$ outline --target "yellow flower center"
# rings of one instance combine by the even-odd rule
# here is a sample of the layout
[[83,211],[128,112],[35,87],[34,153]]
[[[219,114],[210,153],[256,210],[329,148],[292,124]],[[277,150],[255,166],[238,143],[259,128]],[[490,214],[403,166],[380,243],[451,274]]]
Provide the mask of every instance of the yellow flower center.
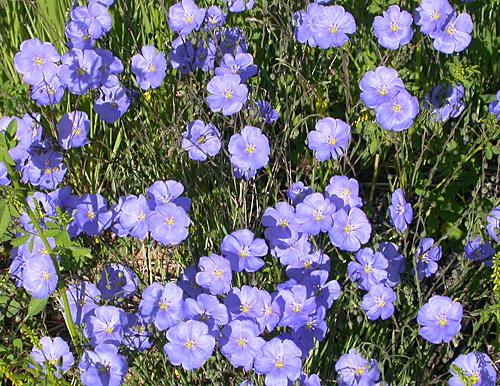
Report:
[[272,314],[272,309],[269,307],[268,306],[265,310],[265,314],[268,316]]
[[297,305],[299,304],[295,305],[292,309],[292,310],[294,313],[298,313],[301,312],[302,307],[300,306],[302,305]]
[[393,110],[393,111],[397,113],[397,112],[401,111],[401,105],[397,103],[395,105],[394,103]]
[[57,364],[57,359],[53,359],[49,360],[49,365],[54,366]]
[[332,25],[330,29],[330,33],[335,34],[338,32],[338,26],[334,24],[335,25]]
[[189,14],[188,13],[185,17],[185,19],[186,23],[190,23],[189,24],[193,22],[194,20],[194,19],[193,15]]
[[469,382],[473,385],[477,384],[479,381],[479,376],[475,374],[468,376],[469,380]]
[[250,309],[248,305],[244,305],[241,307],[241,311],[243,314],[247,314],[250,310]]
[[305,269],[309,269],[311,267],[312,263],[310,260],[306,260],[303,265]]
[[167,224],[169,226],[173,226],[175,224],[175,220],[173,218],[169,218],[171,219],[168,219]]
[[156,72],[156,66],[152,64],[149,64],[148,69],[149,72],[152,73]]
[[204,135],[200,136],[197,140],[198,144],[202,144],[206,142],[206,137]]
[[46,282],[47,281],[50,279],[50,274],[47,272],[43,272],[43,278]]
[[246,148],[246,152],[249,154],[253,154],[255,151],[255,147],[252,145],[248,145]]
[[369,265],[365,265],[364,267],[364,271],[366,274],[370,274],[372,271],[372,267]]
[[85,69],[81,68],[80,67],[77,71],[77,75],[81,76],[85,75],[86,72]]
[[363,368],[359,367],[357,367],[355,372],[357,376],[362,376],[364,373],[365,372]]
[[44,170],[44,174],[46,175],[50,175],[52,173],[52,169],[51,168],[47,168]]
[[87,219],[91,220],[95,218],[95,215],[93,211],[88,211],[86,216],[87,218]]
[[146,220],[146,216],[144,212],[142,212],[143,213],[140,213],[139,218],[140,222],[141,220],[142,222]]
[[278,359],[275,364],[275,367],[279,369],[283,368],[284,366],[283,360],[279,359]]
[[350,225],[346,225],[344,228],[344,233],[348,235],[349,234],[352,232],[352,229]]
[[113,332],[113,328],[112,326],[108,326],[105,330],[106,333],[108,334],[112,334]]
[[283,219],[283,221],[282,219],[279,225],[284,228],[288,227],[289,223],[287,219]]
[[433,20],[439,20],[440,18],[440,14],[435,10],[433,11],[431,16]]
[[229,89],[230,90],[226,90],[224,94],[226,99],[229,100],[233,98],[233,90]]
[[377,307],[382,308],[386,307],[385,306],[385,301],[382,299],[378,299],[377,303]]
[[165,303],[164,302],[160,302],[159,307],[160,310],[165,311],[168,307],[169,306]]
[[240,338],[238,342],[238,346],[240,347],[244,347],[247,343],[247,340],[243,338]]
[[454,32],[454,27],[453,29],[450,25],[449,27],[447,27],[446,31],[447,35],[453,35],[455,31]]
[[221,278],[223,276],[223,272],[219,269],[215,271],[215,273],[217,277],[217,278]]
[[87,34],[83,36],[83,41],[87,42],[90,41],[91,37],[89,34]]
[[45,255],[45,256],[49,255],[49,253],[47,249],[45,248],[44,248],[40,250],[41,254]]
[[332,146],[336,144],[337,142],[336,138],[332,137],[330,137],[328,143],[328,144]]
[[247,250],[245,249],[243,249],[239,251],[239,255],[241,258],[245,258],[249,256],[249,254]]
[[314,218],[316,222],[318,222],[322,221],[322,213],[319,211],[318,210],[315,214],[315,217]]
[[447,325],[447,318],[444,316],[443,316],[439,318],[438,323],[439,326],[444,327]]
[[47,89],[49,96],[53,96],[55,93],[55,92],[54,88],[51,87]]
[[399,26],[395,23],[392,23],[391,27],[391,31],[393,32],[397,32],[399,30]]
[[44,63],[43,59],[39,56],[38,55],[35,59],[34,63],[36,64],[34,65],[42,65]]
[[388,91],[386,86],[384,86],[380,88],[379,91],[378,90],[380,96],[385,96],[387,94],[387,90]]
[[194,345],[194,342],[190,341],[192,340],[187,340],[187,342],[185,344],[186,349],[190,350],[193,349]]
[[342,190],[341,194],[345,197],[350,197],[351,193],[349,189],[346,188]]

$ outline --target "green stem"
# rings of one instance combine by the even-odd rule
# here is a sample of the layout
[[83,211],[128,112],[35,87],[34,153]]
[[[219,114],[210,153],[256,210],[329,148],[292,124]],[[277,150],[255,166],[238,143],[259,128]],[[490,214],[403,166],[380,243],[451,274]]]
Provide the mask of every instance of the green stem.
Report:
[[65,320],[71,339],[77,350],[78,348],[77,333],[72,319],[64,282],[60,273],[60,268],[56,256],[40,226],[36,217],[28,203],[21,187],[18,181],[14,170],[13,170],[11,165],[13,162],[9,155],[6,151],[4,154],[4,161],[8,174],[11,178],[14,189],[17,195],[21,200],[26,211],[34,227],[48,252],[56,271],[58,278],[57,287],[63,302],[64,311],[66,316]]

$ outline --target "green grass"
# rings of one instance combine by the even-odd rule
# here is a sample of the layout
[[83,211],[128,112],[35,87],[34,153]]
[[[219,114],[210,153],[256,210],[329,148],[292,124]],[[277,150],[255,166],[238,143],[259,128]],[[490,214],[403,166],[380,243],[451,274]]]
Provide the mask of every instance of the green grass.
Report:
[[[93,111],[91,94],[80,98],[67,95],[56,111],[35,106],[11,63],[23,40],[34,37],[51,42],[64,53],[64,26],[72,1],[66,0],[13,1],[0,0],[0,21],[4,28],[0,36],[0,115],[19,115],[36,110],[43,114],[48,134],[55,137],[54,120],[70,109],[83,109],[92,117],[91,145],[67,152],[66,163],[70,171],[65,179],[77,194],[100,193],[114,203],[121,195],[140,194],[157,179],[174,179],[184,183],[186,195],[192,199],[190,239],[177,248],[162,248],[152,241],[112,240],[110,235],[80,241],[92,250],[92,256],[77,263],[79,277],[93,280],[105,262],[127,261],[140,275],[142,286],[176,277],[185,266],[196,264],[200,256],[218,251],[224,235],[245,226],[262,236],[260,221],[264,209],[286,198],[286,190],[293,181],[302,180],[321,192],[334,174],[358,178],[366,210],[375,230],[369,247],[388,240],[398,244],[407,259],[407,270],[397,291],[396,315],[386,322],[369,322],[360,308],[362,293],[346,277],[346,267],[354,254],[341,253],[323,236],[315,240],[331,258],[331,278],[339,281],[344,292],[328,314],[328,333],[304,364],[307,372],[318,372],[325,385],[335,384],[334,362],[354,346],[368,357],[378,358],[384,379],[392,385],[441,385],[447,382],[450,363],[460,354],[479,349],[494,358],[499,354],[500,311],[498,307],[499,294],[493,291],[492,269],[464,260],[463,247],[468,237],[484,233],[485,216],[499,202],[500,126],[486,111],[500,80],[498,61],[498,0],[480,1],[471,4],[451,3],[455,8],[471,12],[474,23],[473,42],[464,53],[448,57],[433,50],[431,41],[417,33],[410,45],[392,53],[379,47],[371,30],[372,18],[395,1],[337,1],[355,16],[358,30],[343,49],[322,50],[305,47],[294,40],[292,23],[294,11],[305,8],[307,1],[259,0],[251,12],[228,17],[228,25],[242,27],[261,74],[250,81],[250,100],[266,99],[281,113],[278,125],[262,128],[270,140],[272,151],[269,166],[250,182],[233,179],[226,149],[204,165],[189,160],[179,145],[186,124],[195,119],[214,122],[226,140],[245,125],[261,125],[248,111],[228,118],[210,112],[204,100],[206,86],[212,75],[200,73],[184,77],[170,69],[161,88],[145,95],[140,93],[125,116],[112,126],[102,123]],[[359,99],[358,82],[366,71],[383,63],[397,69],[410,92],[422,101],[431,87],[442,81],[464,84],[466,109],[462,116],[443,125],[433,123],[423,109],[409,132],[391,133],[381,129]],[[9,239],[5,237],[0,292],[0,374],[34,383],[26,369],[26,359],[37,335],[68,336],[54,298],[43,313],[33,318],[27,316],[27,295],[8,281]],[[98,45],[110,49],[122,60],[126,70],[121,79],[128,86],[135,87],[129,60],[145,44],[153,44],[167,54],[174,36],[167,26],[166,12],[173,1],[119,0],[112,9],[113,29]],[[246,376],[217,354],[200,370],[192,374],[169,365],[162,351],[164,334],[155,333],[156,349],[145,354],[130,354],[130,384],[163,385],[238,385]],[[461,302],[465,310],[461,333],[452,344],[433,346],[417,336],[416,311],[433,294],[447,295]],[[306,137],[318,119],[327,116],[343,119],[352,126],[353,138],[348,154],[343,160],[318,163],[306,147]],[[433,237],[444,248],[438,274],[418,284],[409,271],[420,238]],[[400,237],[388,225],[387,208],[391,191],[402,186],[414,206],[415,220],[408,235]],[[265,270],[251,275],[236,275],[235,284],[253,284],[272,291],[286,277],[279,264],[268,256]],[[79,375],[76,369],[66,377],[71,384],[78,384]],[[415,10],[417,2],[403,1],[400,7]],[[133,300],[128,306],[131,311],[138,302]]]

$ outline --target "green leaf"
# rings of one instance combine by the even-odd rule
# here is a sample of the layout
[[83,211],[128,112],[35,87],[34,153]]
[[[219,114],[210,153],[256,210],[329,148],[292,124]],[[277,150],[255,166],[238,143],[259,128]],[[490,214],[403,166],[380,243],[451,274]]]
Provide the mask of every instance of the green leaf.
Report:
[[91,257],[91,249],[82,247],[75,246],[71,246],[67,249],[69,249],[74,257]]
[[33,316],[36,315],[42,311],[46,306],[48,299],[49,298],[46,298],[42,300],[34,298],[32,298],[28,306],[28,312],[29,316]]
[[0,200],[0,237],[3,236],[6,231],[10,221],[10,213],[9,206],[8,202],[4,199],[5,200]]
[[11,246],[14,247],[18,247],[24,244],[28,241],[31,236],[32,235],[26,234],[28,235],[23,235],[17,238],[10,241]]

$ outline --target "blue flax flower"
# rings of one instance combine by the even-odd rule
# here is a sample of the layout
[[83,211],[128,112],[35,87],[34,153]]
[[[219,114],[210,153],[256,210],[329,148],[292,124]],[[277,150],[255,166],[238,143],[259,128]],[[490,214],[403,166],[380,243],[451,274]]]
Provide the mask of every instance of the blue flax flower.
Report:
[[263,301],[260,292],[260,290],[255,287],[244,285],[240,288],[233,288],[224,300],[224,302],[230,314],[232,319],[251,319],[256,321],[260,318],[264,311]]
[[396,230],[400,232],[404,232],[411,223],[413,216],[413,211],[410,203],[407,203],[402,189],[396,189],[393,193],[391,199],[391,205],[389,206],[390,222],[395,226]]
[[316,309],[316,304],[314,296],[309,296],[308,290],[306,286],[298,284],[293,286],[290,290],[281,290],[278,295],[281,299],[278,302],[283,311],[283,315],[279,325],[291,327],[295,331],[306,324],[310,315],[314,313]]
[[266,228],[264,233],[265,237],[270,243],[273,246],[289,247],[297,238],[300,227],[296,219],[295,212],[295,208],[286,202],[279,202],[276,206],[276,208],[267,208],[262,217],[262,225]]
[[469,14],[463,13],[457,16],[453,13],[447,17],[443,24],[439,25],[430,35],[434,40],[433,45],[436,50],[447,54],[451,54],[455,52],[460,52],[467,48],[472,40],[471,35],[473,28],[472,20]]
[[93,236],[99,235],[104,230],[111,226],[111,217],[112,215],[108,208],[107,201],[104,197],[99,194],[94,195],[86,194],[81,198],[76,206],[76,209],[74,213],[74,222],[78,228],[78,233],[82,232],[88,235]]
[[419,334],[426,340],[432,343],[437,344],[444,342],[448,343],[452,341],[461,329],[461,321],[463,313],[463,308],[460,303],[452,301],[449,297],[436,295],[430,298],[428,302],[422,306],[417,315],[417,321],[420,326]]
[[262,300],[263,308],[263,313],[257,318],[262,333],[266,328],[268,332],[272,332],[279,322],[281,315],[281,310],[278,303],[276,301],[276,292],[272,294],[264,290],[260,290],[260,296]]
[[24,82],[34,86],[50,79],[56,74],[58,68],[56,63],[60,61],[60,56],[52,44],[46,42],[42,43],[40,40],[35,38],[35,39],[26,40],[21,43],[20,50],[14,57],[14,69],[23,76]]
[[127,324],[127,318],[125,313],[122,309],[112,306],[102,306],[94,308],[92,315],[91,313],[85,320],[85,328],[84,330],[86,337],[90,339],[90,343],[95,346],[102,343],[107,343],[119,346],[122,342]]
[[22,169],[22,177],[21,179],[23,183],[30,183],[41,188],[49,190],[53,190],[62,182],[67,171],[67,169],[63,162],[63,156],[51,149],[38,151],[31,147],[30,152],[30,156],[27,162]]
[[386,258],[388,262],[387,275],[387,279],[384,283],[386,286],[393,287],[400,283],[401,279],[401,275],[405,270],[406,263],[405,262],[405,257],[399,253],[398,248],[394,243],[388,242],[381,242],[379,245],[379,252]]
[[230,261],[232,270],[236,272],[240,272],[244,270],[248,272],[256,272],[266,264],[261,258],[267,255],[268,248],[264,240],[256,237],[249,229],[243,229],[234,232],[224,237],[221,246],[221,253]]
[[62,85],[58,75],[54,73],[54,75],[47,77],[46,79],[32,87],[31,98],[40,106],[54,105],[60,102],[64,95],[64,88]]
[[221,63],[219,67],[215,68],[215,76],[222,76],[226,74],[234,74],[239,75],[242,83],[244,83],[250,78],[256,75],[258,71],[258,67],[253,64],[253,55],[246,53],[238,53],[235,55],[229,54],[225,54]]
[[292,339],[302,351],[302,359],[306,359],[308,357],[309,353],[314,347],[316,341],[323,341],[326,335],[327,327],[325,320],[325,308],[319,308],[316,312],[309,317],[305,325],[301,327],[297,330],[292,332]]
[[300,377],[300,372],[302,364],[301,359],[301,351],[293,341],[286,339],[282,341],[278,338],[273,338],[261,347],[261,355],[256,355],[254,367],[258,375],[266,375],[265,382],[265,386],[286,386]]
[[359,195],[359,185],[357,180],[355,179],[344,176],[332,176],[325,190],[325,196],[334,204],[336,209],[345,208],[345,211],[355,207],[362,208],[362,201]]
[[469,240],[467,244],[464,249],[465,257],[473,261],[481,261],[487,266],[492,266],[492,259],[495,254],[495,250],[489,241],[481,242],[481,238],[479,236],[473,240]]
[[434,240],[431,238],[423,238],[419,243],[416,254],[418,278],[421,280],[425,277],[428,277],[432,275],[437,272],[438,266],[437,261],[441,260],[442,254],[441,248],[439,245],[432,248],[434,244]]
[[200,52],[195,51],[195,49],[191,41],[184,39],[181,35],[172,42],[172,49],[168,55],[170,62],[173,68],[178,70],[182,74],[186,75],[190,73],[194,69],[196,60],[200,61],[202,56],[206,54],[207,56],[204,60],[208,60],[208,48],[206,53],[202,53],[199,47]]
[[267,102],[262,100],[260,100],[256,102],[259,112],[260,116],[263,120],[266,125],[270,125],[277,121],[279,118],[278,112]]
[[39,343],[41,348],[33,347],[30,355],[35,362],[40,365],[44,374],[47,374],[47,364],[54,370],[54,375],[59,378],[70,369],[74,361],[74,357],[69,348],[68,344],[62,338],[58,337],[52,339],[48,336],[41,338]]
[[211,294],[216,295],[224,294],[230,291],[231,287],[232,275],[231,267],[229,261],[221,256],[214,254],[201,257],[199,263],[200,272],[196,273],[196,283],[200,286],[209,290]]
[[[101,295],[99,289],[93,284],[83,280],[81,283],[75,284],[70,284],[66,292],[70,310],[70,313],[73,321],[76,325],[80,325],[87,317],[91,315],[93,311],[98,305]],[[63,302],[61,297],[60,302],[60,309],[64,311]],[[66,318],[67,315],[63,314]]]
[[196,283],[196,275],[198,271],[196,267],[192,266],[187,266],[183,271],[177,280],[177,284],[185,293],[188,296],[195,298],[200,294],[203,293],[203,289]]
[[374,359],[366,360],[360,353],[354,349],[350,349],[348,353],[341,356],[335,365],[335,369],[338,374],[337,383],[341,386],[375,386],[380,377],[380,372],[377,361]]
[[488,223],[486,227],[488,235],[497,243],[499,243],[500,229],[500,207],[495,207],[489,214],[486,218],[487,222]]
[[356,253],[356,262],[350,262],[348,265],[348,271],[350,278],[358,283],[360,289],[368,291],[375,285],[384,282],[387,278],[387,274],[388,262],[381,252],[376,252],[375,254],[371,248],[363,248]]
[[174,283],[168,283],[164,285],[157,283],[153,283],[144,290],[139,306],[140,315],[146,323],[154,322],[157,329],[161,331],[169,328],[175,325],[182,319],[183,297],[183,290]]
[[222,111],[223,115],[227,116],[232,115],[240,111],[247,100],[248,93],[248,89],[246,85],[242,83],[239,75],[231,74],[227,74],[219,76],[214,76],[207,85],[207,89],[210,95],[207,98],[207,102],[212,112],[217,112]]
[[335,6],[324,6],[322,14],[314,18],[311,24],[311,29],[314,35],[314,39],[318,46],[323,49],[327,49],[331,47],[342,47],[349,39],[348,34],[353,34],[356,30],[356,24],[352,14],[346,12],[342,6],[334,5]]
[[364,74],[359,84],[359,87],[361,91],[360,97],[364,104],[369,108],[376,108],[390,100],[401,91],[405,89],[405,87],[396,70],[394,69],[383,66],[379,66],[373,71],[369,71]]
[[225,305],[220,303],[216,296],[207,294],[199,294],[196,299],[186,298],[183,307],[183,314],[185,319],[197,320],[206,324],[209,328],[210,334],[217,338],[219,337],[219,326],[223,326],[227,324],[229,320],[229,317],[227,309]]
[[186,370],[192,370],[201,367],[212,355],[215,345],[215,338],[209,334],[207,325],[201,322],[194,320],[189,320],[185,322],[181,322],[168,330],[166,335],[169,342],[164,347],[164,351],[170,362],[175,366],[181,365]]
[[223,12],[221,8],[217,6],[210,6],[207,10],[205,19],[206,25],[206,26],[209,30],[213,30],[217,27],[220,27],[226,24],[226,16]]
[[453,9],[447,0],[421,0],[420,5],[416,10],[415,20],[415,24],[420,26],[421,34],[432,34],[447,18],[447,17],[453,13]]
[[149,218],[151,211],[146,198],[142,195],[136,196],[129,196],[123,201],[118,214],[114,221],[118,221],[122,229],[132,236],[142,240],[147,237],[149,229]]
[[182,0],[182,1],[171,6],[168,13],[168,26],[175,32],[177,32],[181,35],[186,35],[190,33],[194,30],[198,30],[201,26],[205,18],[206,9],[202,8],[200,9],[193,0]]
[[157,206],[154,211],[150,214],[148,221],[148,227],[151,232],[151,237],[162,244],[167,245],[177,245],[187,238],[188,234],[188,228],[191,222],[184,209],[183,208],[172,203],[167,203],[169,204]]
[[179,182],[172,180],[168,180],[166,181],[156,181],[152,186],[148,188],[147,193],[149,200],[149,204],[152,210],[157,206],[165,205],[171,203],[181,207],[187,212],[190,210],[191,201],[188,197],[181,196],[184,190],[184,186]]
[[123,299],[131,297],[136,292],[138,287],[139,279],[135,272],[131,268],[126,265],[112,263],[105,266],[101,273],[99,282],[98,283],[98,287],[101,293],[102,299]]
[[310,3],[307,7],[305,11],[299,11],[294,14],[294,18],[296,26],[295,28],[294,35],[298,42],[303,43],[307,43],[311,47],[316,47],[317,45],[315,38],[315,33],[313,33],[312,26],[316,19],[323,17],[324,6],[314,3]]
[[333,226],[328,233],[332,244],[344,251],[354,252],[358,250],[362,244],[366,243],[370,238],[371,230],[371,226],[364,212],[358,208],[351,208],[350,210],[340,209],[333,214]]
[[287,191],[287,197],[291,200],[294,205],[296,205],[303,201],[305,197],[313,193],[312,189],[304,184],[304,183],[300,181],[298,182],[293,183]]
[[234,320],[222,329],[222,337],[219,341],[221,353],[228,358],[231,364],[235,367],[243,367],[246,372],[251,370],[255,359],[260,353],[260,349],[265,343],[264,339],[258,336],[260,332],[259,326],[254,321],[248,320]]
[[124,377],[128,370],[127,362],[124,356],[118,353],[118,348],[111,344],[104,344],[104,343],[95,347],[93,351],[88,350],[84,352],[79,364],[79,368],[81,372],[81,381],[86,386],[118,386],[122,384]]
[[335,210],[335,206],[329,199],[324,197],[321,193],[313,193],[305,198],[302,202],[297,205],[296,212],[296,220],[299,225],[300,223],[300,230],[304,233],[310,235],[317,235],[321,232],[328,232],[332,226],[332,216]]
[[488,106],[488,108],[490,113],[495,115],[497,120],[500,120],[500,89],[496,94],[496,99],[491,102]]
[[254,5],[254,0],[222,0],[224,3],[228,3],[230,13],[231,12],[237,13],[252,9]]
[[[497,375],[491,359],[484,353],[475,351],[465,355],[463,354],[459,355],[452,363],[450,370],[450,372],[453,376],[448,382],[448,386],[463,386],[467,385],[484,386],[496,386]],[[459,375],[455,368],[461,370],[462,374]]]
[[143,351],[149,350],[153,345],[153,344],[150,338],[151,336],[147,329],[147,325],[141,318],[140,314],[127,314],[127,324],[126,329],[124,335],[124,339],[123,344],[127,347],[132,350]]
[[87,114],[82,111],[73,111],[63,115],[57,124],[59,143],[63,149],[81,147],[88,144],[87,134],[90,128],[90,121]]
[[413,122],[419,111],[419,106],[417,98],[409,94],[406,90],[403,90],[398,93],[390,100],[377,107],[376,112],[376,120],[384,130],[393,131],[403,131],[409,129]]
[[445,122],[450,118],[455,118],[459,116],[465,108],[465,105],[462,99],[464,95],[464,88],[460,83],[456,87],[452,85],[448,87],[440,84],[435,86],[426,97],[427,107],[431,108],[432,119],[436,122]]
[[364,295],[361,305],[369,320],[376,320],[380,318],[383,320],[390,318],[394,312],[394,307],[393,303],[396,299],[396,295],[394,291],[383,284],[376,284],[371,287],[368,293]]
[[90,89],[96,89],[99,85],[102,78],[102,74],[100,71],[102,64],[102,59],[94,50],[82,50],[74,48],[65,54],[64,54],[61,60],[62,64],[59,68],[58,75],[62,84],[72,93],[76,95],[83,95]]
[[101,86],[99,95],[94,102],[94,109],[102,121],[109,123],[113,123],[123,116],[127,111],[130,106],[132,99],[128,90],[119,82],[109,87],[105,86]]
[[238,178],[245,177],[245,179],[253,178],[258,170],[264,167],[268,164],[270,152],[269,140],[261,131],[260,129],[252,126],[245,126],[242,130],[240,134],[234,134],[230,139],[228,147],[231,162],[234,168],[235,176]]
[[308,145],[309,149],[313,150],[316,158],[320,161],[325,161],[332,158],[335,159],[342,157],[346,151],[351,137],[350,130],[350,126],[342,120],[327,117],[318,121],[315,126],[315,130],[310,132],[308,135]]
[[99,2],[91,2],[86,6],[78,6],[73,9],[70,14],[71,20],[82,23],[90,30],[95,31],[96,35],[93,34],[97,39],[101,37],[106,33],[110,31],[112,26],[112,20],[107,7]]
[[211,123],[206,124],[200,120],[196,120],[187,125],[187,129],[182,135],[181,147],[188,152],[190,159],[198,161],[205,161],[208,156],[213,157],[218,154],[221,148],[220,131]]
[[401,11],[398,5],[391,5],[388,10],[383,12],[383,16],[376,16],[373,23],[374,32],[380,45],[391,50],[396,50],[401,46],[406,45],[410,42],[413,36],[413,31],[412,27],[413,19],[410,13],[406,11]]
[[154,46],[144,46],[141,50],[141,54],[134,55],[131,60],[131,70],[136,76],[140,89],[147,90],[151,88],[156,88],[160,87],[164,80],[167,65],[165,56],[163,52],[158,52]]
[[26,291],[33,297],[39,299],[45,299],[53,293],[57,287],[58,277],[53,263],[51,259],[48,255],[40,255],[27,259],[24,267],[23,274],[22,284]]
[[314,271],[319,270],[324,270],[329,272],[330,266],[330,260],[329,256],[325,254],[320,250],[314,252],[310,252],[307,248],[307,246],[303,246],[306,248],[297,254],[297,259],[294,261],[290,261],[286,268],[286,272],[287,276],[293,279],[300,281],[303,279],[308,278]]

